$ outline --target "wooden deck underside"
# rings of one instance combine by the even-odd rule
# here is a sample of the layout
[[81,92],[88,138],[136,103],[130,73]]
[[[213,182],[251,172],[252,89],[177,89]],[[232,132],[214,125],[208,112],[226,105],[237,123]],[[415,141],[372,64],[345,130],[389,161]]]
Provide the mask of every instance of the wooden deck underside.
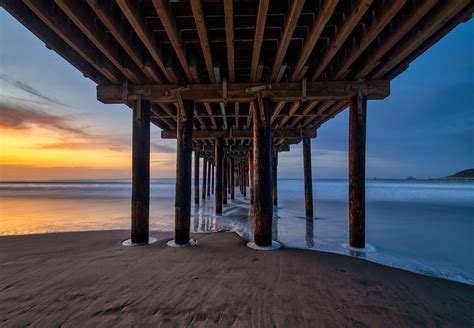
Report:
[[[163,137],[172,137],[177,123],[176,99],[165,92],[181,86],[189,86],[182,96],[196,101],[194,124],[194,144],[204,150],[212,147],[215,136],[223,136],[226,145],[243,152],[251,143],[251,112],[256,107],[251,93],[245,93],[246,88],[260,85],[271,86],[266,95],[272,99],[272,125],[274,133],[274,146],[286,151],[289,145],[300,142],[303,136],[315,137],[317,128],[347,107],[353,84],[379,84],[373,98],[383,98],[389,94],[389,82],[407,68],[410,63],[460,23],[470,18],[473,12],[473,2],[468,0],[437,1],[433,0],[362,0],[358,1],[332,0],[311,1],[295,0],[226,1],[110,0],[0,0],[2,6],[46,44],[98,85],[98,99],[104,102],[128,102],[139,94],[152,101],[151,121],[163,130]],[[114,92],[115,99],[105,98],[109,96]]]

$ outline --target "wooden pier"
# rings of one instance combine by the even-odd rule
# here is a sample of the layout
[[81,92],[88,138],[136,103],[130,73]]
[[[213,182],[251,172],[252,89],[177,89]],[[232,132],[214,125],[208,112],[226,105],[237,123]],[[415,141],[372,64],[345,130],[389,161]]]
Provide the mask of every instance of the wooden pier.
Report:
[[[459,24],[473,16],[473,2],[468,0],[437,1],[433,0],[371,0],[349,1],[327,0],[312,1],[296,0],[223,1],[185,0],[0,0],[0,4],[43,42],[97,84],[97,99],[105,104],[126,104],[133,110],[132,217],[132,243],[148,242],[150,122],[162,129],[162,138],[177,138],[176,183],[176,244],[187,244],[189,240],[192,153],[194,149],[194,204],[198,204],[215,191],[215,214],[225,215],[225,203],[235,198],[234,189],[238,183],[245,198],[248,184],[249,201],[254,207],[254,239],[258,246],[272,245],[272,207],[278,205],[277,184],[278,154],[303,141],[305,213],[308,218],[318,215],[313,210],[311,159],[311,140],[316,137],[318,128],[349,106],[349,240],[351,247],[365,247],[365,163],[367,100],[382,99],[390,95],[390,81],[407,69],[409,64]],[[200,158],[203,160],[201,194],[199,188]]]

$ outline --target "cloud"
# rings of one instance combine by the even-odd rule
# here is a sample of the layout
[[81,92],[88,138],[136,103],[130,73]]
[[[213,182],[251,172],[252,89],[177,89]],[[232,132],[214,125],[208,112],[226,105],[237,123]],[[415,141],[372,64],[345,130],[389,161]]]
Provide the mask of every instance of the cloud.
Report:
[[151,150],[152,152],[163,153],[176,153],[176,149],[173,147],[168,146],[166,145],[162,145],[154,143],[152,143],[151,146]]
[[62,103],[56,99],[55,99],[44,94],[34,88],[28,84],[19,80],[14,79],[10,77],[5,74],[0,74],[0,80],[2,80],[29,94],[58,105],[67,106],[66,104]]
[[2,118],[0,122],[0,127],[8,129],[18,130],[29,129],[33,125],[37,125],[46,128],[53,129],[83,137],[89,136],[88,133],[81,129],[73,126],[68,118],[43,112],[38,109],[33,109],[27,106],[15,104],[15,105],[0,101],[0,117]]

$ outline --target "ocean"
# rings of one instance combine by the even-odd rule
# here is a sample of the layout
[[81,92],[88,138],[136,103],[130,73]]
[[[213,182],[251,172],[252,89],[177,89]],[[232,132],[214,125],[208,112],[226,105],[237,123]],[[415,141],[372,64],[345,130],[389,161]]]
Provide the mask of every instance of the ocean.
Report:
[[[362,252],[348,248],[348,180],[313,180],[313,186],[315,219],[309,220],[305,219],[303,180],[282,180],[278,181],[279,203],[274,215],[273,236],[286,247],[325,251],[348,255],[415,272],[457,281],[474,285],[474,181],[384,180],[367,180],[366,235],[367,248]],[[0,182],[0,235],[14,235],[70,231],[130,229],[130,180],[88,180],[82,181]],[[192,205],[192,217],[191,226],[193,232],[234,231],[247,238],[251,238],[252,226],[252,210],[236,186],[235,192],[236,198],[224,206],[224,215],[217,218],[214,214],[214,199],[212,195],[198,206]],[[174,205],[175,179],[153,179],[151,185],[150,230],[172,231],[174,227]]]

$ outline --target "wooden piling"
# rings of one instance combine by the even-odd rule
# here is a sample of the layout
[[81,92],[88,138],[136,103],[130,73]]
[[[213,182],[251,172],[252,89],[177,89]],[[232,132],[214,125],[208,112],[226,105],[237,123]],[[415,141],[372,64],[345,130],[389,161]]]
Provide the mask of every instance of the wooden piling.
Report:
[[312,181],[312,175],[311,152],[311,142],[310,138],[305,137],[303,140],[303,153],[304,175],[304,182],[305,202],[305,206],[306,218],[313,218],[313,204]]
[[367,99],[359,91],[358,95],[350,99],[349,128],[349,226],[350,246],[361,248],[365,247],[365,164],[366,158],[365,154],[366,142],[366,121]]
[[[194,203],[198,205],[199,203],[199,165],[200,159],[199,150],[195,150],[194,155]],[[203,164],[205,165],[205,160]]]
[[278,187],[277,172],[278,164],[278,152],[276,149],[273,151],[272,166],[272,182],[273,186],[272,191],[272,198],[273,206],[277,207],[278,203]]
[[230,196],[232,200],[235,199],[235,162],[234,157],[231,157],[230,160]]
[[184,101],[184,105],[183,112],[179,111],[177,117],[177,150],[176,173],[175,217],[175,243],[179,245],[186,244],[190,241],[190,211],[191,189],[191,182],[192,142],[194,103],[191,101]]
[[205,156],[203,159],[203,172],[202,189],[202,199],[205,200],[206,198],[207,177],[207,166],[209,165],[208,160]]
[[210,196],[211,184],[211,170],[212,164],[210,160],[208,160],[207,165],[207,194],[208,198]]
[[247,196],[247,175],[246,164],[244,160],[242,164],[243,180],[243,195],[245,199]]
[[227,204],[227,195],[228,189],[227,191],[228,179],[228,172],[227,159],[227,155],[224,155],[223,166],[223,204]]
[[247,157],[248,155],[248,163],[249,183],[250,204],[253,205],[254,203],[254,181],[253,162],[253,154],[252,150],[249,149],[248,152]]
[[133,113],[132,134],[132,191],[131,214],[131,239],[132,243],[147,243],[149,236],[149,201],[150,167],[150,102],[141,100],[141,96],[134,103]]
[[215,205],[216,215],[222,215],[223,193],[223,152],[222,139],[216,137],[215,142]]
[[272,246],[272,218],[273,214],[272,197],[271,191],[272,187],[271,159],[272,151],[271,111],[269,98],[263,100],[264,105],[262,109],[259,105],[253,112],[253,138],[254,160],[254,194],[255,201],[254,208],[254,240],[256,245],[261,246]]
[[214,174],[215,163],[212,163],[211,172],[211,183],[212,191],[211,189],[212,194],[214,194],[215,184],[215,172]]

